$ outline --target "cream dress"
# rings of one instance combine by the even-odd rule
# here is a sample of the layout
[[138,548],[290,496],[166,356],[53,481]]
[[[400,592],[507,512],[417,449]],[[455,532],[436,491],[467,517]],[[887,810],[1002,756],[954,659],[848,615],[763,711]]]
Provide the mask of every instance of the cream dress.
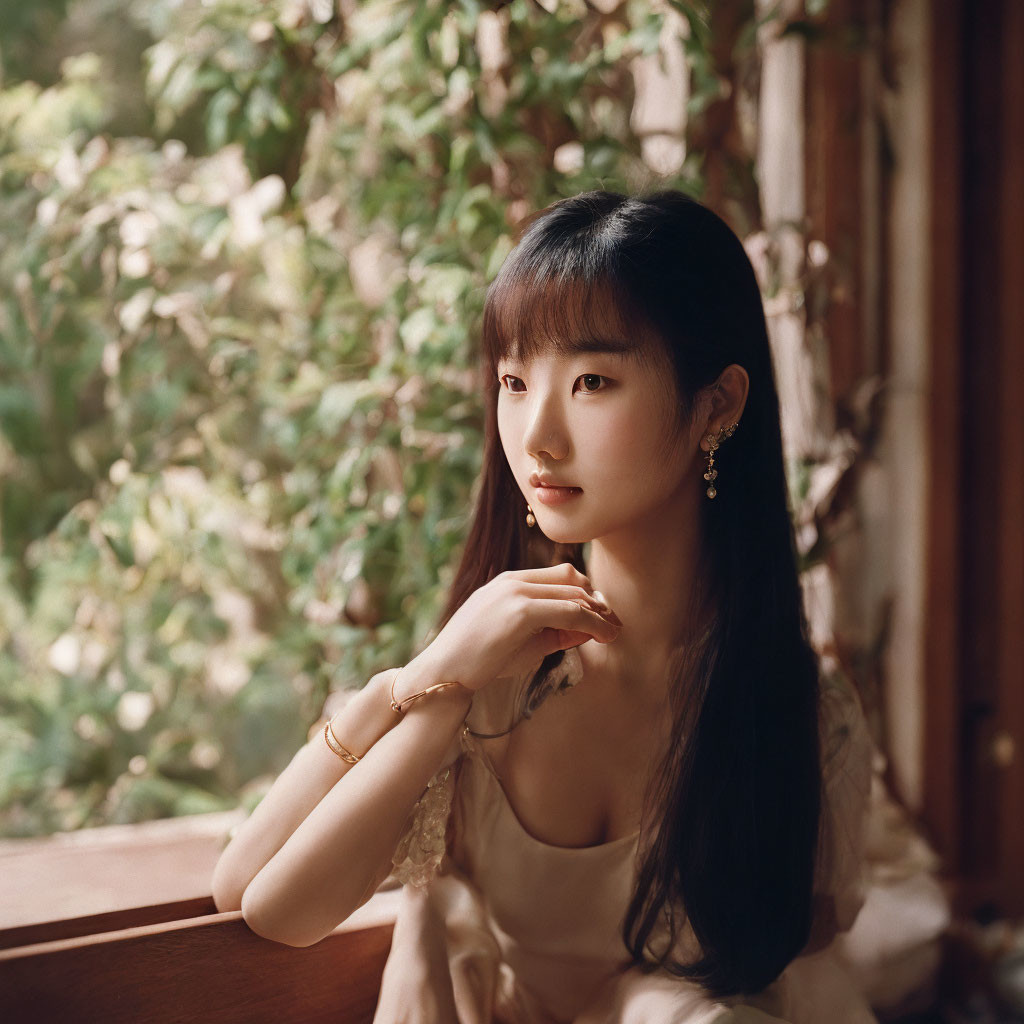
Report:
[[[622,969],[627,957],[619,929],[633,888],[638,834],[584,849],[553,846],[534,838],[518,821],[482,742],[464,731],[416,806],[396,855],[392,882],[405,883],[373,1024],[729,1024],[823,1024],[873,1024],[876,1019],[831,946],[793,961],[773,984],[756,997],[715,1000],[698,986],[662,971],[645,975],[635,968]],[[863,823],[870,786],[871,743],[855,694],[823,682],[821,713],[825,790],[823,849],[815,888],[834,895],[840,928],[848,930],[863,902],[861,875]],[[507,726],[524,676],[515,686],[503,681],[477,692],[467,721],[474,732],[496,732]],[[579,653],[573,648],[549,674],[552,692],[575,684],[583,673]],[[453,990],[457,1021],[436,1008],[436,992]]]

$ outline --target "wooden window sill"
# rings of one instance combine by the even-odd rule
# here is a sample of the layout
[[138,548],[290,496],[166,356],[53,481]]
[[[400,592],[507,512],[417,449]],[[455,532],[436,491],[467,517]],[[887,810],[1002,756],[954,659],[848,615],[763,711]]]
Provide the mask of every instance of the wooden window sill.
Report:
[[398,893],[381,891],[317,945],[300,949],[265,940],[247,928],[239,911],[218,914],[209,891],[213,869],[230,827],[244,816],[238,811],[92,829],[37,839],[0,841],[0,1018],[6,1022],[61,1020],[117,1022],[203,1021],[244,1022],[319,1021],[372,1022],[381,975],[389,949]]

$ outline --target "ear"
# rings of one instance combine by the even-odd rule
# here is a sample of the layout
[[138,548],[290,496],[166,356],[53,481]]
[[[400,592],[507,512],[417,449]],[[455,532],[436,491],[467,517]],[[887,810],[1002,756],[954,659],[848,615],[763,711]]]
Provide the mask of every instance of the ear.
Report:
[[741,418],[749,390],[749,378],[745,369],[738,364],[730,364],[721,373],[715,383],[710,386],[710,411],[705,419],[699,446],[705,451],[709,450],[707,439],[708,434],[718,435],[719,430],[739,422]]

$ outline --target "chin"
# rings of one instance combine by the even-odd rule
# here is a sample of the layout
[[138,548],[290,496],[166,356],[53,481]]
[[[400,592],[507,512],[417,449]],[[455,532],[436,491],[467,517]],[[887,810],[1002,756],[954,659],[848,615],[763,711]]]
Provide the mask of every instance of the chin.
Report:
[[596,535],[589,532],[582,533],[578,530],[566,527],[558,528],[543,528],[538,518],[537,526],[546,538],[555,543],[569,545],[586,543],[592,540]]

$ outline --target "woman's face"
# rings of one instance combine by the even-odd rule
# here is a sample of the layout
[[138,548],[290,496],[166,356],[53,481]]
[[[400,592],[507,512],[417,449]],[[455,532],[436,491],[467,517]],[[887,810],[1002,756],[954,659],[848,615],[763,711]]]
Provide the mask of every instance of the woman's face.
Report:
[[[526,501],[530,503],[539,527],[548,538],[559,543],[583,543],[619,530],[640,528],[649,516],[661,517],[667,502],[698,486],[697,438],[672,436],[677,400],[672,370],[639,363],[617,351],[581,351],[563,355],[548,349],[524,362],[506,358],[497,363],[499,386],[497,413],[499,434],[508,462]],[[582,490],[558,504],[547,504],[530,477],[535,473]],[[616,343],[601,342],[596,348],[607,349]]]

